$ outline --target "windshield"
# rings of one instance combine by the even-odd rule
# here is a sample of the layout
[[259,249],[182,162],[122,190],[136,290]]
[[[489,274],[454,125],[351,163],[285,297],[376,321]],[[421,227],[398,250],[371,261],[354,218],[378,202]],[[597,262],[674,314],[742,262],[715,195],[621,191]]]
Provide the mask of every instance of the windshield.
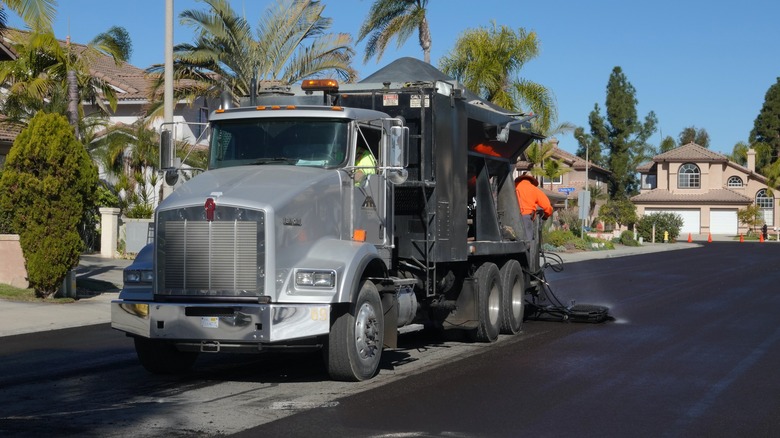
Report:
[[210,154],[210,169],[246,165],[284,164],[333,168],[343,164],[346,157],[348,120],[340,119],[306,118],[270,118],[266,119],[249,119],[216,121],[212,126]]

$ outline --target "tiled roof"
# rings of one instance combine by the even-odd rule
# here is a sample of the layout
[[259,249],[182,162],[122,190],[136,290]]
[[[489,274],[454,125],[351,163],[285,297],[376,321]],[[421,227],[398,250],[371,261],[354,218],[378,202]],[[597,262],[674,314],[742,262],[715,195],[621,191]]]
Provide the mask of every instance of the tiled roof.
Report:
[[[552,157],[558,159],[562,160],[564,164],[576,170],[585,170],[586,166],[586,160],[557,147],[554,147],[552,151]],[[517,170],[529,170],[534,166],[531,162],[524,160],[518,160],[515,166]],[[606,174],[611,174],[608,170],[601,167],[590,162],[591,163],[587,166],[589,170],[598,170]]]
[[728,158],[721,154],[714,152],[695,143],[691,142],[666,152],[653,157],[653,161],[658,162],[680,162],[687,161],[710,162],[727,162]]
[[652,161],[648,161],[639,165],[637,168],[637,172],[643,173],[647,173],[651,171],[656,164],[656,163]]
[[[118,101],[146,101],[151,82],[145,75],[145,71],[126,62],[118,64],[109,56],[100,54],[96,58],[91,60],[90,73],[95,77],[103,80],[115,89]],[[14,29],[7,29],[0,40],[3,51],[11,56],[15,55],[10,42],[27,32]],[[82,44],[70,43],[76,50],[83,51],[88,47]],[[59,43],[64,46],[69,43],[60,40]]]
[[0,143],[12,143],[15,139],[22,129],[20,126],[7,123],[3,122],[6,117],[0,116]]
[[661,189],[656,189],[642,193],[631,198],[634,203],[678,203],[693,204],[716,203],[739,204],[749,204],[753,199],[728,189],[715,189],[700,193],[671,193],[670,191]]

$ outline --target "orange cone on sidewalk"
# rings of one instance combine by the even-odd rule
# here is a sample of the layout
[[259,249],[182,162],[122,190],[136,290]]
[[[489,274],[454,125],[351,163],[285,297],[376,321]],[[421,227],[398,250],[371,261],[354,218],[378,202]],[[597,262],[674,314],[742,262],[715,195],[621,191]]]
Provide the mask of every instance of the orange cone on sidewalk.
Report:
[[692,237],[690,232],[688,238],[687,242],[688,241],[690,244],[692,241]]
[[710,232],[708,235],[708,240],[707,240],[710,244],[712,241],[712,236]]
[[740,234],[740,242],[744,242],[744,238],[743,234]]
[[759,242],[762,242],[763,244],[764,240],[763,234],[758,235],[760,236],[759,238]]

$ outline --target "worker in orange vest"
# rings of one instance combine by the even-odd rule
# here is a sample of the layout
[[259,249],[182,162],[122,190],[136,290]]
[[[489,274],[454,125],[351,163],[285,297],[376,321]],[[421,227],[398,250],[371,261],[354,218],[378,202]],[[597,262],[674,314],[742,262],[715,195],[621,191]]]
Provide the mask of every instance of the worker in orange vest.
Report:
[[553,209],[549,199],[539,187],[538,180],[528,172],[525,172],[515,179],[515,188],[523,224],[526,234],[526,238],[530,240],[537,239],[533,232],[533,223],[538,208],[542,209],[542,219],[546,219],[552,215]]

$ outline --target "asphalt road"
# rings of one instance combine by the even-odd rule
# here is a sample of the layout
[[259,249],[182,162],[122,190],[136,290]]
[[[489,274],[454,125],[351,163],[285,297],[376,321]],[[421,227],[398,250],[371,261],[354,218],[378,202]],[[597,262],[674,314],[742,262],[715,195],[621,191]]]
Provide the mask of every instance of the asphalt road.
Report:
[[691,437],[780,436],[780,376],[776,370],[780,359],[780,274],[776,272],[780,246],[715,243],[702,248],[641,256],[583,262],[566,266],[563,272],[547,276],[560,299],[609,305],[616,322],[599,325],[526,322],[525,334],[482,353],[340,400],[338,406],[315,409],[246,431],[242,436],[282,436],[307,436],[326,429],[329,436],[542,437],[578,436],[583,437],[670,436]]
[[234,434],[241,436],[430,436],[453,437],[578,436],[780,436],[780,378],[775,371],[780,360],[780,329],[777,323],[780,275],[774,272],[780,245],[714,243],[695,249],[567,264],[561,273],[548,273],[548,280],[561,301],[608,305],[616,321],[598,325],[527,321],[522,335],[501,337],[496,344],[471,344],[457,337],[440,338],[426,333],[403,335],[401,349],[385,353],[378,377],[358,384],[328,381],[318,355],[205,355],[198,359],[194,373],[173,377],[150,376],[137,364],[130,340],[104,325],[1,338],[0,347],[0,436],[210,436]]

